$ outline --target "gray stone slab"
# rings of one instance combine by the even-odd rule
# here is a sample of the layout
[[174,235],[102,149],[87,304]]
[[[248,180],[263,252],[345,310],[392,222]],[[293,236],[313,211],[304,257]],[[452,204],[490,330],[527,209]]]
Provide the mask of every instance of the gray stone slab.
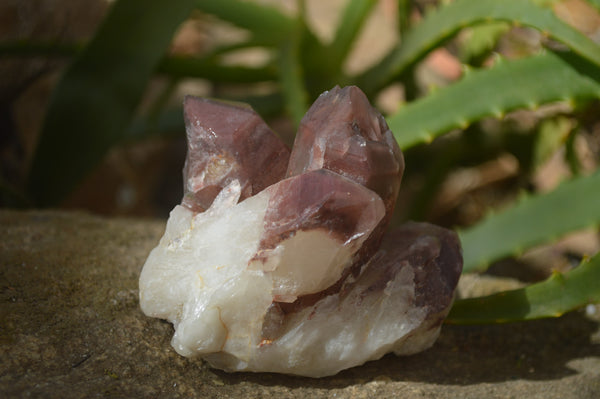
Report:
[[169,342],[173,330],[169,323],[144,316],[138,306],[137,279],[145,258],[162,234],[165,222],[133,219],[106,219],[82,213],[47,211],[22,212],[2,210],[0,217],[0,397],[55,397],[66,398],[93,397],[330,398],[484,398],[600,398],[600,325],[582,312],[575,312],[558,319],[493,326],[444,326],[441,336],[433,348],[421,354],[402,358],[391,355],[327,378],[313,379],[270,374],[230,374],[209,369],[200,359],[184,359],[171,349]]

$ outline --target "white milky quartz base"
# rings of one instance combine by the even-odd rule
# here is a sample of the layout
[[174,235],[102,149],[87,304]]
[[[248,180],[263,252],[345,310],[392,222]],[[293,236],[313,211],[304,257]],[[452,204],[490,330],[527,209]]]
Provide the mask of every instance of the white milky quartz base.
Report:
[[[276,372],[314,377],[326,376],[380,357],[389,352],[404,354],[416,353],[431,346],[439,334],[439,326],[428,326],[426,307],[414,307],[415,297],[414,273],[411,267],[402,267],[377,295],[364,295],[377,278],[375,268],[366,267],[348,292],[326,296],[313,305],[286,316],[274,339],[263,337],[263,322],[268,309],[276,296],[282,294],[271,271],[263,271],[247,267],[258,247],[269,194],[266,190],[237,204],[239,185],[232,184],[220,193],[210,209],[198,215],[181,206],[176,206],[170,215],[164,235],[147,260],[140,278],[140,301],[142,309],[147,315],[168,320],[176,328],[171,344],[179,354],[190,357],[201,356],[214,367],[228,371]],[[304,248],[301,253],[310,254],[310,248]]]

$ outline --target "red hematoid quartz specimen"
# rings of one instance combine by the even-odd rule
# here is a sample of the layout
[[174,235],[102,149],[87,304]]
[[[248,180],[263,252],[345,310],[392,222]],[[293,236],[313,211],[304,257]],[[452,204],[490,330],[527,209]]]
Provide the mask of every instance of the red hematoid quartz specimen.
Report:
[[184,168],[184,196],[182,204],[197,212],[207,210],[219,192],[235,178],[239,181],[242,189],[240,201],[257,193],[284,177],[288,163],[290,151],[253,109],[248,106],[215,101],[190,96],[186,96],[184,104],[184,113],[188,142],[188,154]]
[[[302,120],[291,152],[250,107],[187,96],[183,104],[188,138],[188,155],[184,170],[183,214],[191,227],[176,232],[177,223],[170,220],[164,240],[150,256],[140,279],[141,304],[147,314],[171,320],[177,326],[173,344],[180,353],[187,355],[199,354],[215,367],[227,370],[271,371],[321,377],[381,356],[390,351],[400,354],[415,353],[432,345],[449,310],[462,267],[460,244],[454,232],[424,223],[408,223],[385,235],[399,191],[404,165],[403,156],[382,115],[373,108],[358,87],[336,87],[318,97]],[[221,271],[234,266],[186,266],[191,280],[203,275],[195,297],[186,299],[198,310],[182,303],[170,313],[160,301],[153,280],[165,279],[166,267],[160,266],[173,248],[184,248],[192,230],[220,215],[227,201],[244,216],[246,207],[259,210],[257,232],[248,254],[239,261],[218,288],[204,286],[206,280],[216,281]],[[232,299],[237,294],[255,298],[255,306]],[[256,292],[264,279],[268,288],[264,295]],[[231,223],[232,216],[223,216],[223,223]],[[178,277],[178,285],[189,284]],[[217,316],[206,316],[212,308]],[[248,219],[232,223],[253,223]],[[181,290],[195,291],[195,285]],[[207,238],[202,238],[199,245],[205,245]],[[207,237],[219,236],[216,230]],[[209,320],[218,320],[212,328]],[[241,283],[246,278],[255,283]],[[259,312],[253,320],[249,314]]]

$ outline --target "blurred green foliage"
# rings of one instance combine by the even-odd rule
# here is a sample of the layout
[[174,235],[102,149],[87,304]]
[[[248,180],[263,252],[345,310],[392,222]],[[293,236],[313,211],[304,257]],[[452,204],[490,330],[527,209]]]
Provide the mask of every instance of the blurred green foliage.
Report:
[[[600,46],[557,17],[550,6],[557,1],[527,0],[457,0],[425,10],[415,1],[398,1],[398,44],[373,66],[355,76],[347,74],[344,67],[376,0],[349,0],[339,18],[332,41],[325,43],[308,26],[302,1],[298,1],[298,15],[290,16],[271,6],[243,0],[181,0],[173,3],[156,0],[117,0],[93,39],[82,48],[31,43],[5,43],[0,46],[0,54],[76,55],[54,92],[31,168],[25,193],[4,191],[38,206],[56,206],[103,158],[110,148],[128,140],[142,140],[154,135],[183,130],[181,109],[170,110],[155,106],[153,115],[140,116],[135,113],[149,80],[155,74],[166,76],[174,83],[183,78],[201,78],[218,84],[242,85],[248,94],[242,98],[264,115],[286,113],[297,125],[313,99],[335,85],[357,84],[372,100],[392,85],[402,85],[407,101],[386,118],[407,158],[407,171],[420,170],[426,176],[419,203],[408,215],[419,218],[435,196],[449,171],[458,167],[481,163],[508,149],[532,171],[563,145],[574,177],[549,194],[531,194],[499,213],[492,214],[460,232],[465,252],[465,271],[483,271],[493,262],[585,227],[599,228],[600,212],[600,170],[584,177],[572,149],[583,114],[592,107],[597,107],[600,96]],[[490,297],[457,301],[449,321],[464,323],[497,322],[556,316],[600,299],[599,277],[600,265],[598,254],[563,276],[555,274],[547,281],[519,290]],[[245,38],[194,56],[165,55],[176,29],[194,11],[202,12],[246,31]],[[428,92],[418,89],[416,71],[422,60],[468,30],[470,39],[461,42],[456,52],[464,64],[463,77],[447,86]],[[525,139],[507,133],[499,143],[488,140],[481,123],[487,117],[501,118],[509,112],[521,109],[529,110],[558,102],[569,105],[569,112],[543,119]],[[528,27],[540,31],[550,45],[521,59],[491,58],[494,49],[513,26]],[[230,53],[259,47],[271,55],[259,66],[233,65],[225,60]],[[252,91],[253,84],[274,83],[275,89],[267,93]],[[438,151],[434,139],[442,135],[448,146]],[[417,9],[424,15],[417,21],[409,16]],[[446,134],[457,129],[465,132],[459,136]],[[598,0],[588,1],[591,6],[600,8]]]

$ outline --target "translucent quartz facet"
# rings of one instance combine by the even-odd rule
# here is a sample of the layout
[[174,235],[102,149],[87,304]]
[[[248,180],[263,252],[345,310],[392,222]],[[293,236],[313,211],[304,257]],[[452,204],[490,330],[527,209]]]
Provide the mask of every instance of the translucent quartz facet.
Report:
[[391,218],[398,194],[404,167],[404,159],[391,131],[382,115],[372,107],[363,92],[355,86],[341,88],[337,86],[324,93],[315,101],[301,121],[291,154],[286,176],[296,175],[312,170],[327,169],[353,180],[376,192],[381,197],[386,209],[386,215],[382,220],[362,249],[360,256],[365,259],[372,255],[379,245]]
[[[385,214],[383,203],[377,194],[361,185],[326,170],[317,170],[286,179],[268,188],[269,200],[263,224],[263,230],[256,255],[249,264],[250,269],[272,272],[275,284],[273,294],[275,301],[292,302],[300,296],[323,291],[340,279],[345,269],[351,266],[354,256]],[[310,248],[310,258],[306,255]]]
[[200,356],[214,367],[229,371],[259,371],[287,373],[314,377],[327,376],[395,351],[399,355],[412,354],[430,347],[439,334],[441,325],[449,310],[462,266],[460,245],[455,232],[424,223],[408,223],[383,236],[394,206],[404,166],[402,156],[382,116],[372,108],[358,87],[335,88],[317,99],[302,122],[291,156],[287,149],[254,112],[245,107],[188,97],[184,104],[189,146],[185,169],[186,185],[184,200],[171,212],[164,236],[149,256],[140,275],[140,305],[147,315],[168,320],[176,327],[172,345],[183,356]]
[[255,194],[284,177],[288,162],[290,151],[253,109],[248,106],[186,96],[184,103],[184,114],[188,143],[188,151],[184,171],[184,197],[181,204],[197,212],[205,211],[219,192],[233,180],[240,181],[242,191],[241,196],[242,200]]
[[297,175],[312,170],[327,169],[353,180],[376,192],[383,200],[387,210],[391,214],[397,197],[404,168],[404,161],[400,150],[383,116],[371,106],[363,92],[355,86],[341,88],[337,87],[322,94],[309,109],[300,124],[288,166],[287,176]]

